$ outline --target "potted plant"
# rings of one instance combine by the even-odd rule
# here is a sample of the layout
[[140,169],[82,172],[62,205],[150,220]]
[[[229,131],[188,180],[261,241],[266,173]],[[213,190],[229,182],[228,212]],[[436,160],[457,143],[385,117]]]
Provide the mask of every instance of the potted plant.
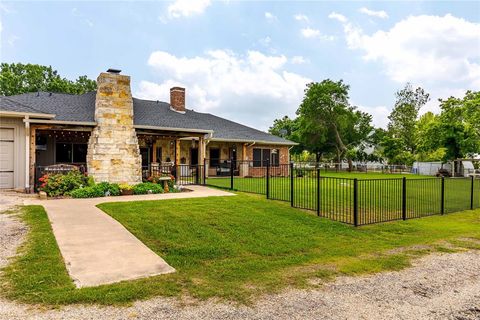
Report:
[[125,184],[121,184],[119,185],[120,189],[121,195],[133,195],[134,193],[134,189],[132,185]]

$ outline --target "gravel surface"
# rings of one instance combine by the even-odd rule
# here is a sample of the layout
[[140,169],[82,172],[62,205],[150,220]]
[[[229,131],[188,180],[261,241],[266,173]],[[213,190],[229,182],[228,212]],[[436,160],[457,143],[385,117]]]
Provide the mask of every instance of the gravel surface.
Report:
[[[448,319],[463,320],[480,319],[480,251],[466,251],[457,253],[441,254],[434,254],[415,260],[412,267],[398,272],[388,272],[364,277],[342,277],[315,290],[288,290],[280,294],[264,296],[250,307],[213,301],[195,302],[185,304],[176,299],[159,298],[138,302],[129,307],[68,306],[57,310],[47,310],[0,299],[0,319],[233,319]],[[14,215],[0,214],[0,267],[6,263],[6,257],[11,256],[24,237],[26,229]]]

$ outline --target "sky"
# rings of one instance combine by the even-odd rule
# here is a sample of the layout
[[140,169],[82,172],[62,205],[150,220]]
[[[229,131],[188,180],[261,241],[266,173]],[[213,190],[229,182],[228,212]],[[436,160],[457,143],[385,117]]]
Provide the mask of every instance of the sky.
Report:
[[439,110],[438,98],[462,97],[466,90],[480,90],[480,2],[352,1],[241,1],[176,0],[140,2],[0,2],[0,62],[17,62],[50,65],[63,76],[73,80],[84,74],[93,79],[109,68],[117,68],[131,77],[133,95],[138,98],[169,101],[169,88],[178,85],[186,88],[187,108],[211,113],[266,131],[274,119],[285,116],[293,117],[302,100],[307,83],[326,79],[341,80],[350,85],[350,103],[371,114],[375,125],[385,127],[395,100],[395,92],[404,87],[407,81],[430,92],[431,99],[420,113]]

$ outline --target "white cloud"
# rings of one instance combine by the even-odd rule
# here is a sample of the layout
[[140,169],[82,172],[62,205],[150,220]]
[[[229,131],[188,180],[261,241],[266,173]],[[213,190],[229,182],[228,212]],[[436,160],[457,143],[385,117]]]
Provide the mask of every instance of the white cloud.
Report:
[[349,48],[363,51],[365,61],[379,61],[384,65],[386,74],[395,81],[402,83],[409,81],[427,84],[451,83],[452,84],[464,82],[478,88],[480,84],[480,24],[467,21],[448,14],[443,17],[422,15],[418,16],[411,16],[397,23],[389,31],[378,31],[370,35],[365,34],[363,30],[348,23],[344,23],[344,30]]
[[371,10],[365,7],[363,7],[359,9],[359,12],[367,15],[379,18],[384,19],[388,18],[388,14],[384,11],[383,10],[377,11]]
[[293,56],[291,60],[291,63],[294,64],[302,64],[307,63],[310,61],[302,56]]
[[167,11],[170,18],[190,17],[194,15],[202,14],[211,4],[211,0],[176,0],[168,6]]
[[141,81],[136,96],[149,99],[169,101],[169,88],[176,85],[186,86],[187,100],[187,107],[203,112],[209,112],[265,130],[271,125],[274,119],[286,115],[293,116],[302,98],[305,85],[312,80],[300,75],[286,70],[288,59],[283,55],[266,55],[257,51],[249,51],[245,54],[240,55],[228,50],[207,51],[204,55],[191,57],[179,57],[164,51],[152,52],[147,63],[162,77],[158,82]]
[[264,15],[267,20],[271,22],[276,21],[277,21],[277,17],[273,14],[270,12],[265,12]]
[[330,40],[328,41],[334,40],[334,37],[333,36],[323,35],[320,31],[320,30],[308,27],[300,30],[301,33],[303,37],[308,38],[314,38],[324,40]]
[[366,34],[362,29],[345,20],[343,24],[347,45],[350,49],[362,51],[365,61],[382,63],[386,76],[403,86],[404,82],[410,82],[415,86],[420,86],[430,93],[431,100],[422,108],[421,113],[428,111],[438,112],[438,98],[446,98],[451,95],[460,96],[468,89],[473,90],[480,90],[480,24],[472,22],[448,14],[444,16],[432,16],[428,15],[410,16],[398,22],[389,30],[379,30],[370,35]]
[[347,22],[347,18],[343,15],[335,12],[333,12],[329,14],[328,18],[338,20],[338,21],[343,23]]
[[294,17],[295,20],[300,21],[306,22],[308,23],[310,21],[308,17],[309,16],[307,16],[303,14],[295,14]]

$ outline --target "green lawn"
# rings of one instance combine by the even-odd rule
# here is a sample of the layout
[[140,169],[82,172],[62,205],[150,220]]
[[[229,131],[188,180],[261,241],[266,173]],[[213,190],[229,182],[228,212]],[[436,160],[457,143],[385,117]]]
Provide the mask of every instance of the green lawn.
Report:
[[[479,243],[459,239],[469,238],[480,239],[480,210],[462,212],[455,214],[366,226],[358,228],[326,219],[318,218],[310,212],[291,208],[287,202],[265,200],[263,196],[241,193],[233,197],[221,197],[101,204],[100,208],[119,221],[139,239],[176,269],[177,273],[92,288],[76,289],[68,276],[44,210],[39,206],[25,206],[22,216],[30,228],[28,238],[19,255],[3,272],[1,295],[26,303],[40,303],[51,305],[78,303],[122,304],[157,296],[191,296],[202,299],[212,297],[247,303],[262,293],[276,292],[288,286],[304,288],[314,286],[308,279],[314,278],[329,279],[337,275],[366,273],[400,269],[408,266],[411,259],[427,252],[451,250],[444,243],[451,242],[460,247],[480,249]],[[429,249],[394,250],[418,245],[430,245]]]
[[[321,172],[320,187],[318,192],[317,187],[316,171],[304,171],[303,176],[294,178],[293,197],[294,207],[312,210],[317,210],[317,193],[320,193],[319,203],[321,216],[348,223],[353,224],[354,177],[358,179],[358,193],[359,223],[363,224],[402,219],[402,177],[407,178],[406,211],[407,218],[414,218],[437,214],[441,213],[441,178],[436,178],[410,174],[352,173]],[[470,205],[471,183],[470,179],[445,178],[445,212],[449,213],[469,209]],[[286,201],[291,201],[291,184],[290,177],[277,176],[269,178],[269,195],[271,199]],[[234,177],[234,190],[262,194],[266,195],[266,177],[250,178]],[[211,177],[206,180],[208,185],[224,188],[230,188],[230,177]],[[476,179],[474,186],[474,208],[480,208],[480,180]]]

